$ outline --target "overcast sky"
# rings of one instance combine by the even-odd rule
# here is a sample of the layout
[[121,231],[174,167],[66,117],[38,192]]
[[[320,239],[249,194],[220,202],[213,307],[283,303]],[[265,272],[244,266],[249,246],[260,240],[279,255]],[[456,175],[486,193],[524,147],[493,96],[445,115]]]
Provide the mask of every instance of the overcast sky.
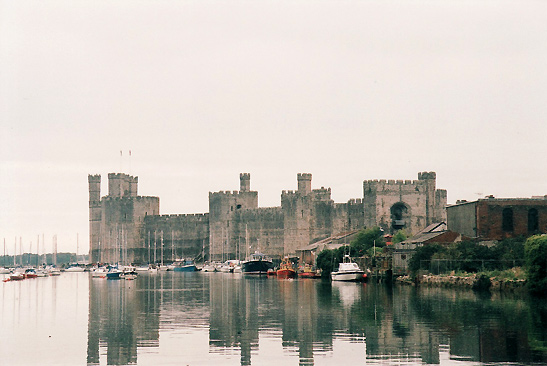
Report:
[[78,233],[80,254],[88,251],[88,174],[103,175],[102,196],[107,194],[107,173],[123,171],[139,177],[139,195],[160,196],[160,213],[200,213],[208,211],[208,191],[239,190],[239,172],[251,172],[251,189],[259,191],[259,206],[279,206],[281,190],[296,189],[298,172],[313,173],[312,188],[331,187],[335,203],[362,197],[363,179],[416,179],[419,171],[437,171],[437,187],[447,189],[449,204],[459,199],[473,200],[490,194],[500,197],[528,197],[547,194],[547,1],[490,1],[320,1],[316,0],[236,1],[48,1],[0,0],[0,240],[6,238],[8,254],[13,254],[15,237],[23,237],[24,251],[44,232],[47,251],[51,251],[51,235],[58,234],[59,251],[75,251]]

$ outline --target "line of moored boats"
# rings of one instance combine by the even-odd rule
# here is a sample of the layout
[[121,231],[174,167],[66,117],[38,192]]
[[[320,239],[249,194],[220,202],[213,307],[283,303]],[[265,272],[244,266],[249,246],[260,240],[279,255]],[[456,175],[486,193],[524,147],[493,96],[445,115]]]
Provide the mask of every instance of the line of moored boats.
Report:
[[[245,275],[257,275],[276,276],[280,278],[320,278],[322,272],[305,263],[299,267],[286,256],[278,267],[274,267],[272,259],[263,253],[255,252],[244,261],[234,260],[228,260],[224,262],[206,262],[199,268],[192,259],[186,259],[178,260],[169,265],[157,264],[159,265],[149,264],[140,266],[126,265],[96,265],[90,268],[78,265],[72,265],[63,270],[67,272],[79,272],[90,271],[92,278],[117,279],[133,280],[137,277],[139,272],[156,273],[160,271],[191,272],[199,271],[210,272],[241,273]],[[16,268],[10,269],[0,268],[0,274],[7,274],[5,281],[14,281],[32,278],[61,275],[61,270],[55,266],[45,266],[37,268]],[[367,280],[367,274],[355,263],[351,261],[349,255],[345,255],[337,270],[331,273],[331,280],[336,281],[363,281]]]

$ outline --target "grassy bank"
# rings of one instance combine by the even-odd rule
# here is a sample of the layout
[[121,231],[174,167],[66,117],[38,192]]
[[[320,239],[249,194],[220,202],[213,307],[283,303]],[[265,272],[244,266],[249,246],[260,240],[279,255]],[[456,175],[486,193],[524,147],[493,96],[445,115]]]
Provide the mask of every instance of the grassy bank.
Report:
[[452,272],[447,274],[433,275],[425,273],[421,273],[413,277],[409,276],[402,276],[395,279],[397,283],[416,285],[422,285],[444,287],[456,287],[477,289],[504,290],[510,291],[524,289],[526,282],[526,275],[524,270],[520,267],[515,267],[510,269],[504,270],[485,271],[476,273],[460,272]]

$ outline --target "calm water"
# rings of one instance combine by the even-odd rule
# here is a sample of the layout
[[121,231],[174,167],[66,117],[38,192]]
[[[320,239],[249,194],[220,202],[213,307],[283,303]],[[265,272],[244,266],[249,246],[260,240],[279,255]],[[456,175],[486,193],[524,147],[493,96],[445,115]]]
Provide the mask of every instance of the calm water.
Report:
[[547,312],[545,303],[522,297],[476,294],[472,292],[435,289],[348,283],[325,283],[318,280],[278,280],[274,278],[243,278],[239,275],[216,273],[179,273],[167,272],[154,275],[143,274],[135,281],[93,279],[86,273],[68,273],[55,277],[1,283],[0,308],[0,365],[129,365],[362,365],[366,364],[389,365],[427,364],[460,365],[543,363],[547,362]]

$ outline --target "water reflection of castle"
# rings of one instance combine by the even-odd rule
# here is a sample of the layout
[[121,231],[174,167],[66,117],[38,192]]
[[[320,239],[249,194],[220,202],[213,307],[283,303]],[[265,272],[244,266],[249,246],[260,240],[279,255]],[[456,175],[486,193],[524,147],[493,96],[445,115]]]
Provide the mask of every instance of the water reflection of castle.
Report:
[[[289,354],[299,358],[300,365],[312,365],[317,355],[333,352],[333,344],[340,339],[362,344],[362,348],[366,350],[356,362],[369,362],[398,359],[402,362],[438,364],[443,351],[447,357],[484,362],[522,362],[537,361],[529,345],[530,330],[521,324],[522,317],[510,317],[515,314],[523,315],[528,310],[523,301],[511,303],[482,300],[472,292],[451,292],[444,294],[442,289],[424,289],[417,293],[416,289],[352,284],[331,284],[313,280],[283,281],[272,279],[250,279],[214,274],[207,275],[199,273],[189,276],[172,273],[164,273],[157,276],[143,276],[131,285],[122,281],[91,281],[88,347],[88,364],[104,364],[104,354],[107,364],[137,364],[137,349],[144,347],[158,347],[160,330],[194,327],[209,330],[209,353],[224,354],[240,353],[240,365],[250,365],[255,354],[269,351],[258,341],[264,336],[277,339]],[[537,329],[544,329],[544,324],[538,324]]]

